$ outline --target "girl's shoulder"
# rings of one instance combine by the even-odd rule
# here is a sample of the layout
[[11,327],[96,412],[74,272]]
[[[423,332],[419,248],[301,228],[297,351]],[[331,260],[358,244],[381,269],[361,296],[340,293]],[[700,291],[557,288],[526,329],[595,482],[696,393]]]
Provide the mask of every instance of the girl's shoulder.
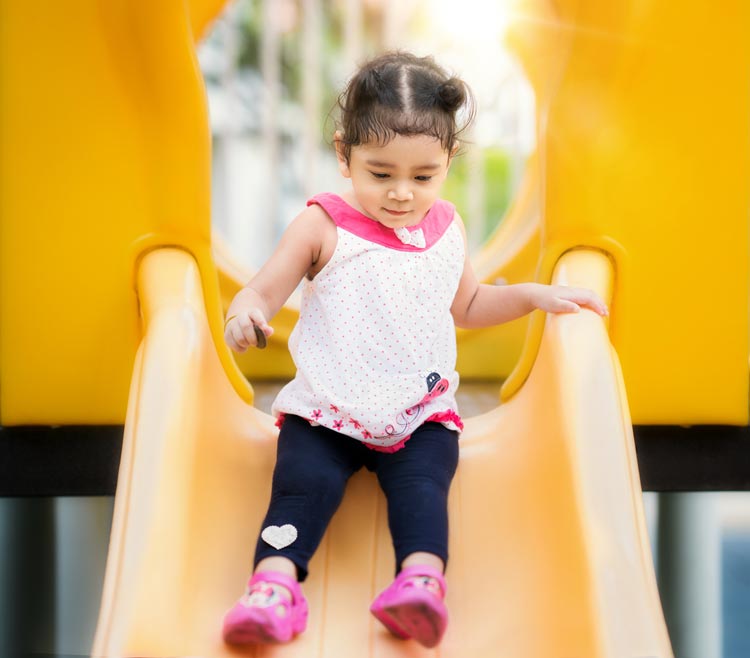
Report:
[[311,255],[311,267],[306,275],[311,279],[325,266],[332,256],[337,243],[337,230],[336,225],[324,208],[318,205],[309,205],[295,218],[287,230],[291,235],[292,239],[304,244]]
[[321,253],[328,253],[330,243],[336,239],[336,227],[324,210],[320,208],[311,206],[304,209],[295,217],[284,231],[277,249],[282,252],[291,254],[296,257],[309,257],[311,262],[314,266],[320,259]]
[[323,212],[337,225],[340,225],[348,220],[357,219],[360,214],[354,207],[341,196],[334,193],[319,193],[310,198],[307,202],[308,209],[315,208]]
[[294,218],[285,231],[284,236],[288,236],[294,240],[302,240],[308,242],[318,242],[327,233],[331,232],[335,233],[336,228],[334,223],[324,209],[318,206],[312,206],[308,205]]
[[311,203],[311,199],[300,213],[299,217],[307,224],[321,228],[330,228],[335,226],[335,222],[325,207],[319,204]]

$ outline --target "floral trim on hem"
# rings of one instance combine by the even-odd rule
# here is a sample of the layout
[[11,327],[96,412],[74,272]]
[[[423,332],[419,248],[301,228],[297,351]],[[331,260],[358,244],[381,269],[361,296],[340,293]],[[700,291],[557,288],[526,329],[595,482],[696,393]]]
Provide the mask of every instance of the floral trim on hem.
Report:
[[447,411],[437,412],[428,417],[425,422],[436,422],[445,424],[450,423],[456,426],[458,431],[463,431],[464,427],[464,424],[461,417],[455,412],[451,410],[445,410]]
[[[441,412],[437,412],[428,417],[422,424],[429,422],[435,422],[444,424],[450,429],[452,424],[459,432],[464,429],[464,425],[460,416],[452,410],[446,410]],[[389,446],[381,446],[364,441],[360,441],[369,449],[386,453],[394,453],[402,449],[411,436],[410,434],[397,443]],[[285,413],[280,412],[274,425],[280,430],[286,417]],[[313,426],[320,426],[319,423],[309,419],[305,419]],[[355,437],[349,437],[357,440]],[[336,429],[328,428],[336,431]]]

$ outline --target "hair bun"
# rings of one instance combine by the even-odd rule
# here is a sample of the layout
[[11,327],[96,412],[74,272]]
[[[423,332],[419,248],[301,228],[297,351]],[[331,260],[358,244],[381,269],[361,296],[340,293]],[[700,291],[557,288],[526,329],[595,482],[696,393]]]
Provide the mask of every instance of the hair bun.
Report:
[[463,105],[466,100],[466,93],[464,83],[459,79],[452,77],[439,85],[436,91],[437,98],[439,99],[440,103],[445,110],[451,112],[455,112]]

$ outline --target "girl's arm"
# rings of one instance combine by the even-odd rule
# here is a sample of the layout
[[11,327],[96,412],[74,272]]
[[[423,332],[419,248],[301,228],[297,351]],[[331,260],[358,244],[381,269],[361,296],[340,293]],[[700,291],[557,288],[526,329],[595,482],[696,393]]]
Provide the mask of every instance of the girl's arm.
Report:
[[[584,306],[602,315],[607,315],[608,311],[604,303],[595,292],[587,289],[531,283],[495,286],[480,283],[475,275],[466,247],[466,254],[463,274],[451,310],[456,326],[464,328],[480,328],[504,323],[521,317],[536,309],[554,313],[577,312]],[[457,212],[456,219],[462,231],[466,245],[465,227]]]
[[330,239],[331,231],[335,232],[332,222],[319,206],[313,204],[296,217],[286,230],[274,252],[258,272],[243,289],[236,294],[227,312],[224,336],[229,347],[238,352],[245,352],[248,347],[258,345],[253,324],[260,328],[267,337],[274,332],[268,323],[284,304],[305,275],[314,271],[320,260],[325,241]]

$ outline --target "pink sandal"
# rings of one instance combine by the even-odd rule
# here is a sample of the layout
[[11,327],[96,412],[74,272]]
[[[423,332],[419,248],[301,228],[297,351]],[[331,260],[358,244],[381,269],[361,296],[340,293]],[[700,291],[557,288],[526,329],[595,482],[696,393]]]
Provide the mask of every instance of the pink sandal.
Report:
[[[247,591],[225,616],[223,626],[223,635],[225,642],[232,644],[263,644],[288,642],[295,636],[305,630],[308,616],[308,604],[297,581],[288,575],[273,571],[263,571],[253,575],[248,584]],[[285,586],[292,594],[292,601],[278,592],[274,585]]]
[[427,648],[432,648],[440,642],[447,626],[448,614],[443,600],[446,592],[446,584],[442,573],[433,567],[425,566],[412,566],[402,569],[392,584],[377,597],[370,607],[371,613],[395,635],[402,639],[412,638]]

